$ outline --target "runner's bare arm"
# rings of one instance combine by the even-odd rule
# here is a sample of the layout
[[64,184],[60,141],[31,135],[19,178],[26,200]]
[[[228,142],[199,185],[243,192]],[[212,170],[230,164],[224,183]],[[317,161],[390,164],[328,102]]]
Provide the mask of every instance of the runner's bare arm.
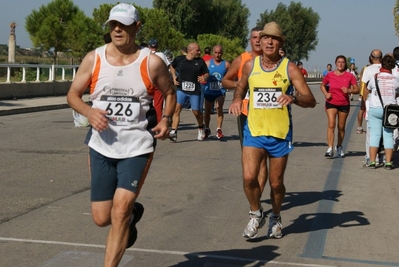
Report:
[[[172,84],[168,70],[162,59],[155,55],[150,54],[149,67],[150,76],[152,81],[159,91],[163,94],[165,99],[164,114],[165,115],[172,117],[175,110],[176,102],[176,97],[175,90]],[[154,132],[156,132],[155,138],[165,139],[168,135],[169,127],[168,120],[164,117],[153,129]]]
[[78,112],[83,115],[87,115],[87,110],[91,107],[83,102],[82,97],[85,91],[88,87],[90,83],[91,76],[94,63],[94,57],[95,55],[93,50],[87,54],[80,65],[78,70],[67,95],[67,99],[68,103],[72,108]]
[[170,66],[170,72],[172,76],[172,81],[174,85],[178,86],[179,84],[178,80],[177,82],[177,77],[176,70],[171,64]]
[[237,81],[237,73],[238,73],[241,62],[241,56],[237,56],[229,66],[227,73],[224,76],[222,80],[222,86],[227,89],[230,90],[234,90],[236,87],[238,82]]
[[87,89],[90,83],[95,56],[95,51],[90,51],[85,57],[80,65],[75,77],[68,92],[67,97],[67,101],[70,106],[76,111],[84,116],[88,118],[89,122],[94,129],[101,131],[107,128],[108,124],[108,119],[104,116],[108,113],[103,110],[93,108],[82,100],[82,96]]
[[241,110],[242,100],[244,99],[248,89],[248,78],[252,68],[253,60],[248,60],[244,65],[242,71],[242,76],[240,80],[238,82],[235,90],[233,99],[232,104],[231,104],[229,109],[229,113],[235,115],[233,116],[238,116],[241,114]]
[[[298,67],[292,62],[290,62],[288,68],[289,76],[293,85],[299,94],[299,95],[296,96],[297,100],[295,104],[301,107],[311,107],[311,108],[315,107],[316,103],[314,96],[306,82],[304,77],[302,73]],[[292,100],[291,104],[292,102],[293,104],[293,98]]]

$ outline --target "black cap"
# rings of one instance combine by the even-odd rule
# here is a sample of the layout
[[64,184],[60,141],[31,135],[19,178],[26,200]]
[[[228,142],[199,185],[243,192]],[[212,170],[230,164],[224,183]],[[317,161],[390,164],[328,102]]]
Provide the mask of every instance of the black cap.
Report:
[[152,48],[157,48],[158,47],[158,43],[156,39],[151,39],[150,41],[149,39],[148,46]]

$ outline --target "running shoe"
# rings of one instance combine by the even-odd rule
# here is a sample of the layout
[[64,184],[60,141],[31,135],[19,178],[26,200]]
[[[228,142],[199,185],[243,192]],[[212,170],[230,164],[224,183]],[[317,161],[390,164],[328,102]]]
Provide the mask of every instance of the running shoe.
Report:
[[363,134],[367,132],[362,128],[360,127],[361,128],[357,128],[356,132],[358,133],[356,134]]
[[223,138],[224,136],[222,132],[222,129],[221,128],[217,128],[216,138],[217,137],[219,139]]
[[201,141],[205,139],[205,132],[204,128],[198,128],[198,135],[197,140]]
[[256,238],[258,234],[258,229],[260,229],[265,224],[266,220],[266,219],[263,214],[263,210],[261,208],[261,217],[256,216],[256,215],[251,212],[249,213],[250,217],[250,220],[246,228],[244,229],[243,236],[244,237],[251,239]]
[[368,159],[366,154],[363,161],[362,160],[363,166],[364,168],[369,162],[369,157]]
[[370,162],[365,165],[365,166],[370,169],[376,169],[376,163],[374,162]]
[[205,138],[204,139],[208,138],[211,134],[211,130],[208,128],[206,128],[205,131]]
[[382,161],[378,162],[376,160],[375,164],[376,168],[379,168],[384,166],[386,164]]
[[171,130],[169,133],[169,139],[174,142],[177,142],[177,131],[175,130]]
[[133,212],[133,219],[130,225],[129,226],[129,237],[128,242],[126,248],[130,248],[135,242],[137,238],[137,230],[136,225],[140,220],[144,212],[144,208],[143,205],[137,202],[134,203]]
[[334,152],[332,148],[330,147],[329,147],[326,152],[325,154],[325,158],[326,157],[332,158],[334,156]]
[[269,226],[267,237],[270,238],[274,238],[279,239],[283,237],[282,230],[281,216],[276,217],[272,216],[274,217],[270,217]]
[[344,157],[345,156],[345,152],[343,150],[342,146],[338,147],[337,145],[336,149],[338,158],[339,157]]
[[383,167],[387,170],[392,170],[393,169],[393,165],[392,162],[388,162],[384,164],[386,165]]

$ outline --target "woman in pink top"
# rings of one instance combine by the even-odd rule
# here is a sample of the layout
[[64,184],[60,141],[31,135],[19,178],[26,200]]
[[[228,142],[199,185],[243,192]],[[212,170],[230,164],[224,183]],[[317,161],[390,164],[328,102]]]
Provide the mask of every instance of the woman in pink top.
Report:
[[[347,67],[346,57],[342,55],[338,55],[335,60],[336,70],[329,72],[323,79],[320,88],[326,99],[325,108],[328,120],[327,137],[328,149],[324,156],[331,158],[334,156],[333,146],[334,144],[334,131],[337,126],[338,130],[338,137],[336,149],[337,155],[339,157],[344,157],[345,153],[343,150],[342,145],[345,134],[345,128],[346,122],[350,109],[350,104],[349,95],[359,93],[359,91],[356,79],[351,73],[346,71]],[[329,84],[329,91],[326,90],[326,84]],[[338,123],[335,121],[338,120]]]

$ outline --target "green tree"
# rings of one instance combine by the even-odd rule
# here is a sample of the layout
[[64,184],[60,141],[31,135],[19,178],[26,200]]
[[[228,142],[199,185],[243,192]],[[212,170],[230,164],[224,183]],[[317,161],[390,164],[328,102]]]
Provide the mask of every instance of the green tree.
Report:
[[262,27],[268,22],[275,21],[280,25],[286,38],[284,46],[288,57],[289,58],[294,61],[299,61],[303,59],[308,60],[310,51],[314,51],[318,43],[317,35],[318,33],[317,29],[320,19],[319,15],[310,8],[303,7],[301,3],[296,3],[292,1],[288,7],[281,3],[278,4],[275,11],[266,11],[260,15],[260,19],[257,20],[257,25]]
[[192,0],[153,0],[153,8],[163,9],[168,16],[173,26],[179,31],[185,34],[185,38],[193,38],[195,39],[197,35],[201,33],[205,33],[204,29],[204,25],[207,21],[206,20],[208,13],[209,8],[212,4],[212,0],[204,0],[200,1]]
[[239,0],[204,0],[200,1],[192,0],[154,0],[153,3],[154,8],[163,9],[167,15],[174,28],[183,33],[186,39],[197,39],[198,34],[207,34],[205,33],[220,35],[224,36],[230,39],[237,37],[241,40],[240,46],[244,47],[247,45],[248,25],[248,19],[250,15],[249,9]]
[[394,6],[393,11],[394,21],[394,25],[395,31],[397,36],[399,37],[399,0],[396,0]]
[[239,45],[243,48],[247,47],[248,41],[248,36],[249,32],[248,19],[250,15],[249,9],[247,8],[245,4],[242,4],[241,0],[213,0],[213,5],[214,13],[209,16],[209,24],[214,25],[215,29],[214,34],[220,35],[225,37],[229,39],[233,39],[238,38],[240,41]]
[[182,43],[185,43],[184,35],[173,27],[169,19],[164,10],[153,8],[155,9],[144,8],[138,7],[139,12],[140,16],[140,20],[142,24],[142,27],[137,37],[138,42],[142,43],[143,42],[147,43],[151,39],[157,39],[159,45],[158,50],[162,51],[168,49],[173,51],[177,51],[181,47]]
[[103,28],[103,34],[110,31],[107,25],[105,25],[105,23],[108,19],[110,11],[114,5],[115,4],[101,4],[98,8],[94,8],[92,15],[93,15],[93,19],[98,25],[99,26]]
[[69,54],[80,62],[86,54],[90,51],[103,44],[103,31],[102,27],[91,18],[86,17],[83,13],[78,13],[73,19],[73,23],[66,30],[69,37]]
[[207,34],[201,34],[203,35],[198,35],[197,41],[202,50],[207,46],[211,47],[211,49],[216,45],[222,45],[223,47],[223,58],[228,61],[232,62],[234,59],[236,57],[244,51],[244,50],[241,46],[241,40],[238,38],[231,40],[219,35]]
[[[57,55],[58,52],[70,51],[71,40],[71,31],[67,29],[72,27],[78,31],[84,31],[84,29],[75,27],[76,20],[75,17],[83,18],[84,16],[83,12],[76,6],[75,6],[71,0],[54,0],[47,5],[43,5],[37,10],[33,10],[31,14],[26,17],[25,23],[25,27],[30,36],[32,42],[35,47],[40,47],[46,50],[54,49],[53,62],[56,63]],[[74,31],[72,34],[77,34]]]
[[[138,5],[133,4],[139,12],[140,20],[142,26],[137,36],[137,42],[140,43],[147,42],[151,39],[154,38],[158,40],[160,52],[166,49],[174,51],[178,51],[182,44],[186,42],[183,34],[175,29],[165,12],[162,10],[154,8],[155,9],[144,8]],[[114,5],[112,4],[103,4],[98,7],[100,8],[95,8],[93,12],[93,19],[98,25],[103,27],[103,33],[109,32],[108,26],[103,24],[107,21],[110,11]]]

